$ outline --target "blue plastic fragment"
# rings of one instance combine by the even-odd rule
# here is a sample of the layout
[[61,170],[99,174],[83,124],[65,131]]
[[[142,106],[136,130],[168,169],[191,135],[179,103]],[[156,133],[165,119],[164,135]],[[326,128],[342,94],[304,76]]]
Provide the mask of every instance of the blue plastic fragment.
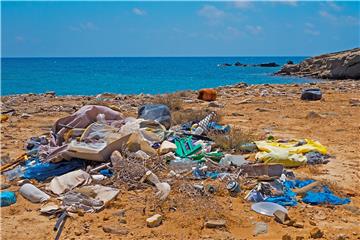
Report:
[[16,203],[16,196],[14,192],[8,191],[2,191],[4,192],[0,192],[0,206],[2,207],[9,206],[15,203]]
[[113,176],[113,172],[109,169],[103,169],[99,171],[99,173],[105,176],[109,177]]

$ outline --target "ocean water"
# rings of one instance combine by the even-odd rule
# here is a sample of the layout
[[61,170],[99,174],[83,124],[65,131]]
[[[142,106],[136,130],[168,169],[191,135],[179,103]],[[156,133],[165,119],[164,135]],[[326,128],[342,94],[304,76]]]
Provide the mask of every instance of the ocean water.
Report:
[[208,87],[214,87],[244,82],[249,84],[280,83],[300,83],[312,80],[303,78],[271,76],[281,67],[218,67],[218,64],[240,62],[246,64],[256,64],[274,62],[282,65],[291,60],[296,63],[302,61],[306,57],[148,57],[121,57],[117,58],[1,58],[1,95],[28,93],[43,93],[47,91],[54,91],[59,95],[93,95],[106,92],[128,94],[150,93],[152,94],[173,92],[181,90],[195,90]]

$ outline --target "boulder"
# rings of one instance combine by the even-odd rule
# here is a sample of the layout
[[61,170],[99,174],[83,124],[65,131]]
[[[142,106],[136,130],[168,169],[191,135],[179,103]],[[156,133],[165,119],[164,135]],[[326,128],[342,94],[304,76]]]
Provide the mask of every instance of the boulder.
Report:
[[327,79],[360,79],[360,48],[355,48],[349,50],[327,54],[322,55],[310,58],[305,60],[298,64],[287,64],[283,66],[281,70],[274,74],[277,75],[290,75],[308,77]]

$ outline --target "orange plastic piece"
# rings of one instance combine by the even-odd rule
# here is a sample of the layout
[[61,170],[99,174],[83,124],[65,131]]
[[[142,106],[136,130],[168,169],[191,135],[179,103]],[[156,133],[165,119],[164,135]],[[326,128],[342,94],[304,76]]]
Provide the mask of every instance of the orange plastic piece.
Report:
[[206,101],[215,101],[217,96],[217,94],[216,90],[212,89],[201,89],[199,92],[198,99]]

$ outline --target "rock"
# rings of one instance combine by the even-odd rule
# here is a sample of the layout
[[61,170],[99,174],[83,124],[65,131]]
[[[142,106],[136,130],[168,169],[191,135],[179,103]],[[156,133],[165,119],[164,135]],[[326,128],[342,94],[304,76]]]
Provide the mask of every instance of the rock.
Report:
[[252,100],[248,98],[249,99],[245,99],[235,104],[246,104],[254,102]]
[[286,64],[294,64],[294,62],[290,60],[286,62],[288,63]]
[[315,222],[311,220],[309,220],[309,224],[313,226],[316,226],[316,222]]
[[219,67],[226,67],[231,66],[233,65],[228,63],[224,63],[222,64],[218,64]]
[[243,64],[237,61],[238,62],[233,63],[235,64],[233,65],[238,67],[245,66],[243,67],[247,66],[247,64]]
[[160,147],[159,152],[161,155],[166,154],[170,152],[174,152],[176,149],[177,148],[175,144],[171,142],[165,140],[165,142],[164,140]]
[[318,88],[312,88],[308,89],[304,89],[301,95],[301,100],[313,101],[320,100],[322,98],[322,94],[320,89]]
[[164,155],[163,154],[163,158],[165,161],[169,161],[177,159],[176,158],[175,154],[172,152],[170,152],[168,153]]
[[291,75],[312,77],[316,78],[333,79],[360,79],[360,48],[355,48],[349,50],[327,54],[322,55],[310,58],[305,60],[298,64],[287,64],[283,66],[281,70],[274,74],[279,75]]
[[5,183],[1,183],[0,186],[1,191],[2,190],[6,189],[10,187],[10,185]]
[[127,235],[129,232],[129,230],[125,228],[118,226],[103,226],[103,231],[107,233],[119,235]]
[[74,233],[76,236],[79,236],[83,233],[81,231],[77,230],[75,230]]
[[134,156],[143,160],[149,159],[150,157],[148,154],[141,150],[138,150],[138,151],[134,153]]
[[147,221],[147,225],[149,228],[158,227],[162,222],[162,216],[160,214],[156,214],[151,217],[147,218],[146,223]]
[[234,112],[230,115],[235,116],[243,116],[245,115],[240,113]]
[[257,108],[254,110],[261,112],[268,112],[273,111],[271,109],[263,108]]
[[284,223],[290,220],[290,219],[287,213],[283,212],[284,211],[277,210],[276,212],[275,210],[274,216],[276,221],[282,224],[286,224]]
[[126,224],[127,223],[126,219],[122,218],[120,218],[119,221],[119,223],[124,224]]
[[20,117],[20,118],[27,119],[31,117],[31,115],[27,113],[22,113]]
[[301,236],[296,236],[295,240],[305,240],[305,237]]
[[293,227],[300,228],[304,228],[304,224],[302,223],[296,222],[292,224]]
[[111,214],[115,216],[124,217],[125,216],[126,210],[125,209],[121,209],[118,211]]
[[324,234],[318,227],[316,227],[312,229],[310,233],[311,238],[317,239],[318,238],[322,238]]
[[215,101],[211,102],[210,102],[208,106],[209,107],[220,108],[224,108],[224,105],[221,104]]
[[292,237],[288,234],[286,234],[282,236],[282,240],[292,240]]
[[226,226],[226,221],[222,219],[217,219],[219,220],[207,220],[204,224],[205,227],[208,228],[221,228]]
[[49,92],[45,92],[46,97],[47,96],[54,97],[56,96],[56,92],[54,91],[47,91]]
[[344,240],[349,239],[347,235],[343,234],[340,234],[336,236],[336,240]]
[[323,118],[322,117],[319,113],[312,111],[310,111],[306,116],[307,120],[308,119]]
[[360,99],[353,98],[349,100],[350,105],[353,106],[360,106]]
[[274,62],[269,62],[271,63],[264,63],[256,65],[254,66],[265,67],[276,67],[280,66],[280,65]]
[[268,225],[266,223],[262,222],[258,222],[255,224],[254,235],[255,236],[262,234],[266,234],[268,231]]

